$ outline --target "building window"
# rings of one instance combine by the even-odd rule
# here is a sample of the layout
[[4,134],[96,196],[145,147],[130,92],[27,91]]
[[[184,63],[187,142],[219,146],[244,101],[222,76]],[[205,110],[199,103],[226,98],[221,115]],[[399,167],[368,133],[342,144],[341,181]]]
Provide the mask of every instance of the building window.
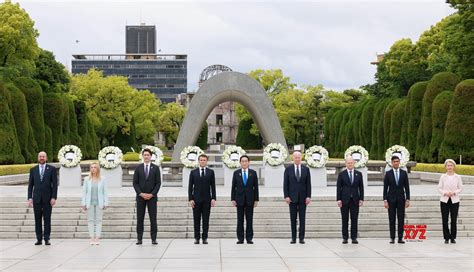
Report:
[[222,132],[217,132],[216,135],[216,143],[222,143],[222,139],[223,135]]
[[220,126],[224,125],[223,124],[223,115],[221,114],[217,114],[216,117],[216,124]]

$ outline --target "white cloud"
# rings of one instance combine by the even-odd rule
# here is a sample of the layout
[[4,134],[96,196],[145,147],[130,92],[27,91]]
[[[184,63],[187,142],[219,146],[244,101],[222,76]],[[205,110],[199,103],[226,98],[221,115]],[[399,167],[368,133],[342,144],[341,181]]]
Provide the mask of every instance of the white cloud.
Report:
[[21,1],[21,5],[35,21],[40,34],[39,41],[40,46],[54,52],[59,60],[69,67],[72,53],[125,53],[125,25],[143,22],[157,26],[158,46],[165,53],[188,53],[188,80],[189,92],[196,88],[200,72],[207,66],[216,63],[226,65],[237,71],[244,72],[259,68],[272,69],[280,68],[297,84],[320,84],[337,89],[354,88],[373,82],[375,67],[369,64],[375,59],[375,54],[387,51],[394,41],[407,37],[416,40],[420,33],[454,11],[446,4],[435,0],[413,1],[345,1],[223,1],[144,1],[140,2],[116,1],[76,1],[72,2],[58,1],[43,2],[33,1]]

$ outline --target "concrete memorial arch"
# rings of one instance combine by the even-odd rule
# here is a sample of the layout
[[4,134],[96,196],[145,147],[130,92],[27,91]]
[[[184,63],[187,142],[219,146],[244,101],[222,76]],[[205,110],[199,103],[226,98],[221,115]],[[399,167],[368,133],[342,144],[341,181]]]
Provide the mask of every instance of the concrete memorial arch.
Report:
[[277,116],[272,104],[265,91],[257,81],[245,74],[234,72],[224,72],[214,76],[203,83],[191,101],[178,137],[171,161],[180,162],[180,153],[185,146],[194,145],[205,121],[214,107],[221,103],[228,101],[233,101],[242,104],[251,114],[259,129],[265,143],[280,143],[286,146],[286,142]]

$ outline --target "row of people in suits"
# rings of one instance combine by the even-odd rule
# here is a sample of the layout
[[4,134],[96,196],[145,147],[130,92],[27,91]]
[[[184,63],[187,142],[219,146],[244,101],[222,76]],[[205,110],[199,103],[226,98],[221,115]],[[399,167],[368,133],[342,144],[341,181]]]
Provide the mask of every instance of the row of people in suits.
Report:
[[[38,157],[39,164],[30,170],[28,193],[28,204],[34,208],[35,221],[36,245],[41,245],[43,239],[46,245],[50,245],[51,221],[51,212],[56,202],[58,181],[55,167],[46,164],[47,156],[45,152],[39,152]],[[301,164],[302,154],[296,150],[293,154],[293,164],[285,169],[283,180],[283,193],[285,202],[289,205],[291,229],[291,244],[296,243],[298,234],[299,243],[305,244],[305,228],[306,208],[311,202],[311,177],[309,168]],[[157,245],[157,199],[161,184],[160,168],[151,162],[152,151],[146,148],[142,153],[144,163],[138,166],[133,175],[133,186],[136,193],[137,221],[137,245],[143,244],[144,220],[147,208],[150,221],[150,233],[152,244]],[[232,173],[231,200],[237,211],[237,244],[246,242],[253,245],[253,214],[259,200],[259,183],[257,173],[249,168],[250,158],[245,155],[240,158],[241,168]],[[199,167],[191,171],[189,177],[188,196],[189,204],[193,210],[195,244],[199,244],[201,239],[203,244],[207,244],[211,207],[216,206],[216,188],[214,171],[207,167],[208,157],[203,154],[198,157]],[[364,204],[364,183],[361,172],[354,169],[354,159],[349,157],[345,159],[346,170],[340,172],[337,179],[336,194],[337,204],[341,210],[343,244],[347,244],[349,237],[349,218],[351,224],[350,239],[357,245],[359,208]],[[384,206],[388,211],[390,234],[390,243],[395,243],[396,226],[397,224],[398,243],[404,243],[403,239],[405,208],[410,207],[410,189],[407,171],[400,169],[400,159],[394,155],[391,160],[393,169],[385,173],[383,191]],[[107,187],[105,181],[100,175],[98,164],[92,163],[89,176],[85,180],[83,189],[82,208],[88,211],[88,225],[92,244],[99,244],[102,218],[102,212],[108,205]],[[459,194],[462,189],[461,177],[454,173],[455,161],[447,160],[445,164],[448,172],[441,177],[438,189],[442,195],[440,201],[443,223],[444,240],[455,243],[457,214],[459,207]],[[451,214],[451,232],[448,227],[448,215]],[[297,234],[297,221],[299,221],[299,230]],[[246,221],[246,230],[244,230],[244,221]],[[42,225],[44,219],[44,232]]]

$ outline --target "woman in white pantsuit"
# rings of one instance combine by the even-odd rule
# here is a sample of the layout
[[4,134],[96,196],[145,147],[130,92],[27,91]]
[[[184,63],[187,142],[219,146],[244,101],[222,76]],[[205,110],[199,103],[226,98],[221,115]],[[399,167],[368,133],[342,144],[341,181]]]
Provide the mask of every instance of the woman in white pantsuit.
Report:
[[100,174],[100,169],[97,163],[92,163],[90,166],[90,172],[88,176],[84,178],[82,200],[82,210],[87,211],[88,223],[88,227],[89,233],[91,240],[91,245],[99,245],[99,240],[101,235],[103,211],[107,208],[108,204],[108,198],[106,181],[104,179]]

